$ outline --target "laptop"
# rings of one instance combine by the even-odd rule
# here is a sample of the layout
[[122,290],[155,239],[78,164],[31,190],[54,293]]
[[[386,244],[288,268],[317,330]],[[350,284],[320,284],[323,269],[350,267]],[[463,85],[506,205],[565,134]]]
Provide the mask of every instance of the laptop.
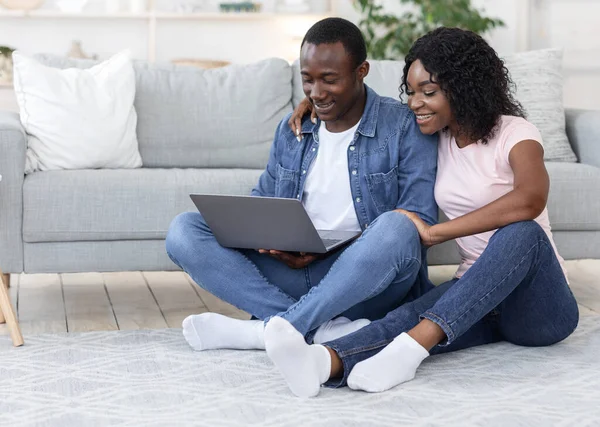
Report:
[[235,248],[276,250],[293,252],[326,253],[358,237],[361,231],[347,231],[317,230],[300,201],[296,199],[246,196],[191,194],[190,197],[203,217],[221,246]]

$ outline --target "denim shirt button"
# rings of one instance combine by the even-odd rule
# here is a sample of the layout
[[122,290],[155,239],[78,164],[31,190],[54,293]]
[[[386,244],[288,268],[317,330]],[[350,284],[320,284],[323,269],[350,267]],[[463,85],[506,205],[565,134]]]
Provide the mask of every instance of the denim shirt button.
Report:
[[355,199],[357,203],[360,203],[361,202],[361,198],[359,197],[358,197]]
[[306,174],[306,170],[303,170],[302,173],[303,175]]
[[313,147],[312,150],[313,152],[316,151],[316,148]]
[[352,175],[357,175],[357,170],[352,170]]
[[300,194],[297,194],[297,198],[300,199]]
[[367,228],[369,224],[367,223],[365,223],[364,226],[364,228]]
[[355,150],[355,146],[351,145],[353,146],[350,146],[350,151],[354,151]]

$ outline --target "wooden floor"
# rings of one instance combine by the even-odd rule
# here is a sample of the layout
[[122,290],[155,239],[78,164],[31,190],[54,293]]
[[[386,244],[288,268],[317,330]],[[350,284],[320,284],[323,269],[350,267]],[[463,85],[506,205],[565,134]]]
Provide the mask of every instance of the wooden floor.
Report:
[[[22,331],[25,336],[39,333],[171,328],[179,328],[183,319],[188,315],[211,311],[238,318],[250,318],[247,314],[218,299],[194,284],[187,274],[180,272],[126,272],[122,273],[40,274],[28,274],[12,275],[10,293],[13,305],[16,309]],[[567,262],[571,287],[579,303],[581,315],[600,315],[600,260],[579,260]],[[450,278],[456,266],[437,266],[429,268],[433,282],[439,283]],[[0,328],[0,336],[9,334],[6,325],[2,324]]]

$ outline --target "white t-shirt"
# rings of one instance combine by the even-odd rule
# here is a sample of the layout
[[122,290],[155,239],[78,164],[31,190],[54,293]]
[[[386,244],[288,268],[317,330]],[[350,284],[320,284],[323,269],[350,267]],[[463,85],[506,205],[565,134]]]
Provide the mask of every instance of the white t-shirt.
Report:
[[[511,116],[502,116],[495,136],[485,145],[478,143],[459,148],[454,138],[447,132],[440,133],[438,152],[438,164],[435,188],[435,198],[438,205],[450,220],[479,209],[513,190],[514,174],[509,162],[509,153],[516,144],[525,140],[534,140],[543,145],[540,133],[535,126],[522,118]],[[474,263],[487,247],[489,240],[496,230],[456,239],[461,259],[461,263],[454,277],[461,277]],[[566,276],[566,270],[564,261],[556,249],[552,236],[547,207],[535,220],[546,233],[556,253],[557,257]]]
[[319,139],[317,156],[313,161],[308,170],[302,198],[302,202],[316,229],[323,230],[357,231],[361,230],[355,210],[350,185],[348,162],[348,148],[361,121],[353,127],[340,133],[333,133],[328,131],[324,122],[321,122],[318,133]]

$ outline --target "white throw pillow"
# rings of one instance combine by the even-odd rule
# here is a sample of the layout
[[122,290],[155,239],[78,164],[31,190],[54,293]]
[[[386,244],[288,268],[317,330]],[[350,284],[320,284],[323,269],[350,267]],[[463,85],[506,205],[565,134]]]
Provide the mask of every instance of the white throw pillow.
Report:
[[60,69],[48,67],[18,52],[13,52],[15,93],[20,110],[20,118],[28,137],[25,172],[66,169],[135,168],[142,166],[136,133],[137,116],[134,108],[135,86],[135,76],[129,52],[124,50],[108,60],[88,69]]

